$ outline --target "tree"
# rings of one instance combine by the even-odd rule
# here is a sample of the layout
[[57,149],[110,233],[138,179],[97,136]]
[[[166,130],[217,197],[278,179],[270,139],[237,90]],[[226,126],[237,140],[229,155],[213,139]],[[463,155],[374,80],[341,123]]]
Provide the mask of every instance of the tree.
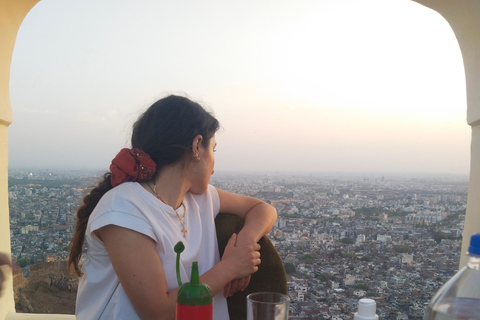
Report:
[[313,264],[315,257],[314,255],[310,254],[306,254],[302,257],[302,261],[303,260],[305,264]]
[[318,275],[317,273],[315,277],[323,282],[330,280],[333,278],[333,275],[329,273],[319,273]]
[[371,261],[371,257],[369,256],[364,256],[360,259],[361,261],[370,262]]
[[369,290],[369,286],[367,284],[363,283],[359,283],[355,285],[354,288],[354,289],[358,289],[362,290],[367,291]]
[[345,244],[353,244],[355,243],[354,239],[350,238],[342,238],[344,239],[340,239],[339,242],[341,242]]
[[393,248],[396,252],[401,253],[411,253],[412,251],[412,250],[409,246],[401,245],[397,245],[393,246]]
[[26,267],[27,266],[29,261],[27,260],[29,259],[23,258],[19,260],[18,261],[18,265],[22,268]]
[[344,256],[342,257],[351,259],[355,259],[358,257],[354,254],[356,253],[352,253],[348,252],[342,255]]
[[285,270],[286,273],[289,274],[293,274],[296,270],[296,268],[294,264],[288,262],[284,264]]
[[447,235],[444,233],[440,231],[436,231],[435,233],[434,231],[434,239],[436,243],[440,243],[442,239],[447,239]]

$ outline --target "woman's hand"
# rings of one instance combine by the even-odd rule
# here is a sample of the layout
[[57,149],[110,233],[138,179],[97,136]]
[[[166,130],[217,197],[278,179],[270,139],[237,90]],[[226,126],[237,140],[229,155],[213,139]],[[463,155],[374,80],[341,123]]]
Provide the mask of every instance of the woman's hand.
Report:
[[[224,289],[224,297],[228,297],[231,296],[236,293],[236,292],[245,290],[250,282],[251,276],[252,275],[249,275],[245,277],[240,279],[235,279],[226,285]],[[243,234],[241,230],[236,238],[236,241],[235,246],[238,247],[245,246],[243,245],[255,244],[255,243],[254,239],[248,239],[248,238],[244,232]]]
[[222,262],[226,265],[234,280],[239,279],[245,278],[258,270],[258,266],[261,262],[260,257],[260,245],[256,243],[248,245],[236,247],[237,235],[234,233],[229,240],[226,247],[222,258]]
[[[244,226],[237,236],[235,234],[235,248],[248,248],[253,246],[258,255],[258,265],[260,262],[260,254],[258,251],[260,247],[257,243],[262,237],[271,230],[277,217],[276,211],[274,207],[258,199],[227,192],[217,188],[220,201],[220,212],[224,213],[233,214],[240,217],[245,220]],[[245,289],[248,285],[250,281],[250,275],[259,269],[255,266],[254,271],[242,277],[237,277],[228,283],[224,288],[224,297],[233,295],[234,293]],[[225,250],[224,259],[228,248],[228,244]],[[229,244],[232,240],[231,237]]]
[[[7,254],[0,253],[0,266],[7,265],[11,268],[12,268],[12,264],[10,259]],[[1,297],[2,291],[2,287],[5,277],[0,267],[0,295]]]
[[250,282],[251,276],[252,275],[250,275],[246,277],[241,279],[236,279],[227,284],[224,289],[224,297],[226,298],[233,295],[234,294],[239,291],[244,291],[247,287]]

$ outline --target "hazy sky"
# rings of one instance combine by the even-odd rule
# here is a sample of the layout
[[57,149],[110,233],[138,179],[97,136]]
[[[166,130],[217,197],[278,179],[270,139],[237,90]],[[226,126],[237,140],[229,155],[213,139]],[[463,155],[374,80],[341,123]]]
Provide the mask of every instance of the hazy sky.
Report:
[[449,24],[437,13],[409,0],[215,1],[42,0],[29,13],[19,31],[12,62],[10,87],[13,121],[9,128],[9,167],[85,167],[107,169],[111,160],[122,147],[129,146],[130,128],[139,113],[156,100],[171,92],[185,94],[212,110],[224,128],[217,136],[216,170],[244,170],[370,172],[430,172],[467,174],[469,170],[470,127],[466,123],[465,80],[460,50]]

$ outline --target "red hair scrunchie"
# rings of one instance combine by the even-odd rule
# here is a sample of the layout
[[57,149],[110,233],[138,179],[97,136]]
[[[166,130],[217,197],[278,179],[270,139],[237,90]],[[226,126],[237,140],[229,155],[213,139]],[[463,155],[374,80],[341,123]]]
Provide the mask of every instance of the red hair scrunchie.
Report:
[[127,148],[123,148],[112,161],[110,166],[111,176],[111,185],[114,187],[124,182],[135,181],[147,181],[152,178],[156,171],[156,164],[150,157],[148,154],[136,148],[129,149]]

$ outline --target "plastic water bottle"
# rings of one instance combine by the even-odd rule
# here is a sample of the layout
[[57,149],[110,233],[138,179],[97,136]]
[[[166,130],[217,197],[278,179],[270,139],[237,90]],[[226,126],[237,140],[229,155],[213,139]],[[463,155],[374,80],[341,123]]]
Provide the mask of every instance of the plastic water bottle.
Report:
[[468,252],[470,258],[466,266],[451,278],[448,282],[444,284],[431,300],[427,308],[424,316],[424,320],[451,320],[455,319],[476,320],[480,320],[480,233],[472,235]]
[[363,298],[365,299],[360,299],[358,303],[358,310],[359,311],[354,314],[354,320],[378,320],[379,318],[377,314],[376,313],[376,304],[375,300]]

